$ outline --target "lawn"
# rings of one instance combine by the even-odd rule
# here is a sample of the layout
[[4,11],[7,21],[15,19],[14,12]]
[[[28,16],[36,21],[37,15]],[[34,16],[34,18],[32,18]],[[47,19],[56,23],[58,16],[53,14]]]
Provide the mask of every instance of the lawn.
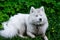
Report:
[[[38,7],[44,6],[47,17],[48,18],[49,26],[47,30],[46,35],[47,35],[49,40],[60,40],[60,1],[58,0],[0,0],[0,30],[3,30],[3,28],[1,24],[2,22],[6,21],[12,16],[18,13],[29,13],[31,6],[35,7],[36,8],[40,8]],[[5,38],[0,36],[0,40],[42,40],[40,36],[35,36],[37,37],[33,39],[29,37],[26,39],[21,38],[17,36],[16,36],[12,38]]]

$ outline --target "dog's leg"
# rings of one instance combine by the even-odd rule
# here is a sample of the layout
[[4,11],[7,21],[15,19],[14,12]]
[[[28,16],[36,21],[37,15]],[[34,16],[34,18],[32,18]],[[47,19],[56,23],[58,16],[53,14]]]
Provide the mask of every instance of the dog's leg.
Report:
[[34,36],[31,32],[27,32],[27,35],[31,37],[31,38],[35,38],[35,34]]
[[28,38],[25,36],[23,36],[23,33],[18,34],[18,36],[22,38]]
[[24,38],[28,38],[26,36],[22,36],[24,35],[24,31],[19,31],[18,34],[19,37]]
[[48,27],[48,23],[46,23],[41,27],[39,28],[42,35],[42,37],[44,40],[48,40],[47,36],[45,34]]
[[23,38],[27,38],[28,37],[21,35],[23,34],[19,34],[19,37]]
[[48,40],[47,36],[44,34],[40,35],[42,36],[43,40]]

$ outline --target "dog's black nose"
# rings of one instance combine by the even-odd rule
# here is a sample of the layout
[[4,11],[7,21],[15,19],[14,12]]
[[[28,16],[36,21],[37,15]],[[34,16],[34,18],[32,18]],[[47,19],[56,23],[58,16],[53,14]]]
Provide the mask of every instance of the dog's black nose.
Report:
[[39,20],[42,21],[41,17]]

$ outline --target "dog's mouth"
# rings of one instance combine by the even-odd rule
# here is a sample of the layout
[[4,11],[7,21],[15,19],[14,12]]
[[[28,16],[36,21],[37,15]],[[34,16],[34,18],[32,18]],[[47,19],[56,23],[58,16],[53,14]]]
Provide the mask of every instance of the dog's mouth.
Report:
[[43,23],[43,21],[38,21],[40,20],[36,21],[32,21],[31,24],[36,25],[42,25]]
[[36,24],[38,23],[32,25],[38,26],[42,26],[44,24],[38,24],[40,23]]
[[36,21],[36,23],[41,23],[43,21]]
[[35,25],[39,25],[44,24],[42,22],[38,21],[31,24]]

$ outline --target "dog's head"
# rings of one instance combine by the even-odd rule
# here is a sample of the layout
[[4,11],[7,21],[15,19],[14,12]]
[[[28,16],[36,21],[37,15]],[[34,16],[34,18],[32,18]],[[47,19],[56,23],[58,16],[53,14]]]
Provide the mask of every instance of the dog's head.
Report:
[[42,7],[36,9],[33,7],[31,7],[30,12],[30,18],[29,18],[31,23],[36,25],[43,24],[47,19],[45,13],[43,5]]

